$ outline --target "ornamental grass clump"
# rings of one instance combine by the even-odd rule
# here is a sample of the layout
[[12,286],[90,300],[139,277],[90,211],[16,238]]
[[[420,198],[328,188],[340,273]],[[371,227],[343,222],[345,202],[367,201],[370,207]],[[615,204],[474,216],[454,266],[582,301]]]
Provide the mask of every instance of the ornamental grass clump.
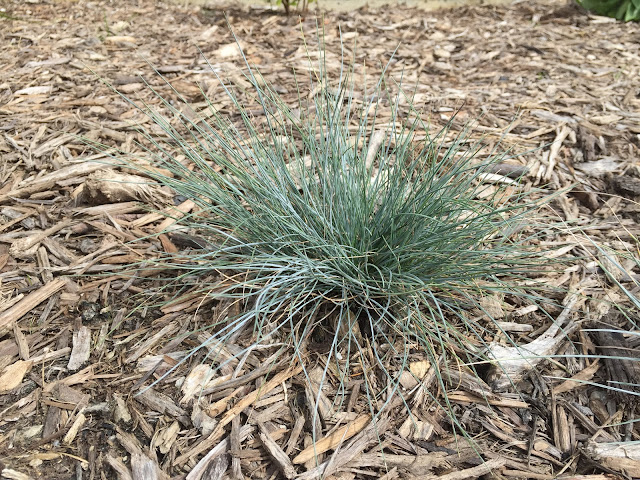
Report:
[[432,398],[445,389],[444,366],[483,363],[488,340],[499,331],[481,300],[489,294],[531,296],[519,282],[539,267],[544,257],[531,246],[527,214],[538,206],[520,193],[517,182],[496,183],[491,168],[505,158],[500,155],[478,155],[482,146],[468,141],[467,131],[455,137],[448,128],[434,135],[401,86],[384,73],[372,89],[355,80],[355,69],[343,63],[339,78],[331,79],[321,51],[307,78],[297,77],[297,103],[290,105],[246,62],[243,83],[250,85],[251,103],[242,103],[235,87],[219,79],[231,108],[223,112],[209,99],[205,109],[187,109],[162,98],[168,117],[144,104],[139,106],[169,140],[163,141],[148,133],[156,168],[145,169],[146,175],[198,206],[192,213],[177,219],[173,227],[199,239],[199,246],[157,259],[157,267],[172,272],[170,282],[159,292],[172,300],[186,294],[231,298],[242,307],[237,315],[221,316],[219,322],[209,326],[209,349],[252,329],[252,342],[238,357],[259,345],[275,345],[307,367],[309,345],[323,354],[323,382],[331,382],[340,393],[351,379],[364,381],[366,395],[377,413],[398,389],[402,374],[423,378],[409,367],[410,359],[425,358],[438,380]]

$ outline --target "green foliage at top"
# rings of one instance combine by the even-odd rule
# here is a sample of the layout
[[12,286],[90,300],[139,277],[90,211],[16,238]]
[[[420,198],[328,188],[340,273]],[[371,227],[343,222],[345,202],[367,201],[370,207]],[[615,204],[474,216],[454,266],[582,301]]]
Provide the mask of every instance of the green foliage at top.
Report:
[[[504,156],[478,157],[480,146],[469,142],[465,134],[455,137],[447,129],[434,136],[407,94],[384,74],[371,91],[360,79],[356,87],[353,67],[344,64],[340,78],[330,81],[321,50],[317,64],[311,60],[308,82],[299,80],[298,104],[289,106],[259,74],[247,65],[244,78],[251,86],[255,105],[243,105],[232,85],[222,82],[236,119],[217,109],[211,100],[206,109],[186,115],[172,102],[162,99],[170,117],[144,105],[139,106],[166,135],[166,142],[148,133],[157,166],[172,172],[170,177],[157,168],[145,174],[199,205],[199,211],[180,219],[177,224],[206,239],[205,249],[184,251],[158,260],[160,267],[173,270],[171,287],[190,295],[194,291],[220,298],[240,299],[244,306],[243,313],[211,325],[211,345],[222,345],[249,328],[256,344],[284,345],[305,364],[309,341],[326,345],[325,378],[344,386],[349,379],[362,378],[373,408],[391,400],[411,357],[428,358],[439,380],[439,390],[444,391],[446,379],[440,374],[442,365],[488,361],[485,342],[501,329],[480,306],[483,295],[516,295],[525,303],[531,294],[518,284],[545,263],[545,254],[528,245],[533,235],[527,214],[538,207],[515,189],[493,182],[488,170]],[[382,108],[391,114],[379,120]],[[481,322],[470,318],[479,315],[485,319]]]
[[579,3],[585,8],[597,14],[611,17],[625,21],[640,21],[640,0],[578,0]]

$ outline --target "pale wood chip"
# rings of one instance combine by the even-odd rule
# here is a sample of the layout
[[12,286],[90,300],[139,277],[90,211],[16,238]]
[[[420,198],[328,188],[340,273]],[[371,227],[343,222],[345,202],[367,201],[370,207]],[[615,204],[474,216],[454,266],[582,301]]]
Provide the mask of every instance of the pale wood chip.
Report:
[[[210,465],[214,460],[228,451],[230,447],[230,442],[229,438],[225,438],[216,445],[212,447],[210,451],[205,455],[187,475],[185,480],[200,480]],[[255,431],[255,427],[250,425],[246,425],[241,427],[238,435],[240,443],[244,440]]]
[[302,464],[312,459],[316,456],[327,451],[335,448],[364,429],[367,424],[371,421],[371,417],[367,415],[361,415],[355,420],[346,425],[335,430],[326,436],[316,441],[315,444],[299,453],[293,460],[293,464]]
[[[273,439],[270,435],[268,431],[262,423],[259,423],[259,437],[265,447],[278,466],[282,473],[287,479],[291,479],[295,477],[297,473],[291,461],[288,456]],[[297,463],[303,463],[302,461]]]
[[13,331],[15,340],[18,346],[19,354],[22,360],[29,360],[30,355],[28,343],[26,338],[22,331],[17,324],[14,324]]
[[34,480],[34,477],[14,469],[8,468],[3,468],[1,472],[3,477],[9,480]]
[[118,480],[133,480],[133,477],[130,471],[126,466],[120,459],[115,457],[110,454],[105,454],[105,460],[109,465],[116,473],[118,477]]
[[45,300],[65,287],[67,281],[63,278],[58,278],[43,286],[39,289],[29,294],[19,302],[0,314],[0,336],[13,328],[13,324]]
[[336,472],[343,466],[347,464],[360,454],[367,448],[375,444],[379,444],[381,437],[387,429],[389,424],[389,419],[386,417],[382,417],[371,423],[354,438],[343,448],[337,451],[327,460],[317,467],[297,476],[300,480],[309,480],[321,478],[332,474]]
[[174,403],[172,399],[163,393],[158,392],[151,388],[145,388],[139,392],[135,398],[148,407],[160,413],[164,413],[176,418],[181,423],[185,426],[189,424],[189,418],[186,411]]
[[64,436],[63,441],[65,444],[70,445],[75,439],[77,435],[80,430],[84,425],[87,419],[83,413],[79,413],[76,417],[73,423],[70,428]]
[[89,359],[91,347],[91,331],[87,326],[82,326],[79,330],[73,333],[73,345],[70,358],[66,367],[70,370],[77,370],[83,366]]
[[575,375],[553,388],[553,394],[556,395],[570,391],[574,389],[583,387],[589,382],[598,371],[600,367],[600,363],[597,359]]
[[132,476],[134,480],[160,480],[159,471],[159,465],[147,456],[141,453],[132,453],[131,460]]
[[616,472],[623,473],[631,477],[637,476],[640,471],[640,444],[634,442],[610,443],[597,443],[594,441],[590,441],[586,445],[585,452],[589,458]]
[[240,431],[240,416],[235,416],[231,424],[232,425],[231,432],[229,436],[229,443],[232,457],[231,458],[231,475],[234,480],[243,480],[244,478],[241,467],[241,460],[238,456],[233,454],[233,452],[239,452],[241,448]]
[[477,478],[484,475],[490,474],[494,471],[505,465],[506,459],[501,457],[497,457],[486,461],[479,465],[474,467],[443,475],[425,476],[425,480],[429,479],[438,480],[464,480]]
[[571,315],[584,300],[577,294],[572,293],[567,296],[565,308],[552,325],[540,336],[527,344],[516,347],[492,343],[489,347],[488,354],[495,364],[491,369],[490,376],[490,383],[495,391],[499,391],[517,383],[524,373],[533,368],[545,358],[554,354],[565,339],[569,328],[564,324],[571,323]]
[[20,360],[5,368],[0,374],[0,393],[7,393],[20,385],[26,373],[30,370],[33,363],[32,361],[26,361]]
[[72,221],[70,220],[64,220],[46,230],[15,241],[11,245],[9,253],[13,256],[19,258],[30,256],[35,254],[37,248],[37,244],[46,238],[71,225]]
[[[91,161],[89,158],[74,164],[64,167],[57,171],[39,177],[32,181],[19,186],[15,189],[6,193],[0,194],[0,202],[5,202],[12,198],[20,198],[38,192],[44,191],[50,189],[59,181],[74,177],[83,176],[104,167],[104,165]],[[102,157],[101,155],[94,159]]]

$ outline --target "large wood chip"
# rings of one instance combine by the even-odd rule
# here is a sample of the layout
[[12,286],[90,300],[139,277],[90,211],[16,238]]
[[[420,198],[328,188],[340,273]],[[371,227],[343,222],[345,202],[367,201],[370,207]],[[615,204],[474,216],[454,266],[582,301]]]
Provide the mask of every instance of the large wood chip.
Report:
[[341,449],[336,451],[330,458],[317,467],[297,476],[301,480],[313,480],[326,477],[334,473],[360,455],[366,449],[374,445],[379,444],[382,437],[389,425],[389,421],[388,417],[379,417],[377,420],[372,422]]
[[293,464],[304,464],[318,455],[335,448],[364,429],[367,424],[371,421],[371,417],[367,415],[361,415],[358,418],[346,425],[337,429],[328,435],[320,439],[311,446],[299,453],[293,460]]
[[[225,438],[212,448],[196,465],[187,476],[185,480],[200,480],[207,470],[210,464],[214,461],[221,455],[225,454],[230,449],[231,445],[229,438]],[[243,441],[256,430],[254,426],[246,425],[242,427],[238,433],[239,441]]]
[[26,373],[30,370],[33,363],[32,361],[26,361],[20,360],[5,368],[4,371],[0,372],[0,393],[5,393],[17,387],[21,384]]
[[166,395],[156,391],[151,388],[143,388],[135,398],[148,407],[160,413],[165,413],[170,416],[174,417],[184,425],[187,426],[190,422],[186,411],[177,405],[175,403],[171,398]]
[[561,343],[566,340],[569,329],[566,324],[571,324],[571,316],[575,311],[579,303],[583,303],[584,299],[577,294],[570,294],[564,309],[555,321],[544,333],[534,340],[522,346],[507,346],[493,342],[489,347],[487,355],[491,358],[493,363],[490,373],[490,384],[494,391],[501,391],[519,382],[523,375],[545,359],[555,354]]
[[86,181],[86,193],[89,199],[92,204],[117,203],[132,201],[143,201],[148,204],[161,205],[170,201],[170,196],[166,191],[147,178],[137,175],[121,173],[111,169],[102,169],[91,173]]
[[108,453],[105,457],[106,461],[109,465],[116,473],[118,477],[118,480],[133,480],[133,477],[130,471],[126,466],[120,459],[113,456]]
[[12,198],[19,198],[39,192],[47,190],[52,187],[58,182],[73,177],[81,177],[101,168],[104,168],[104,164],[96,163],[87,160],[70,165],[59,170],[42,176],[30,182],[25,182],[25,186],[19,185],[16,189],[0,195],[0,202],[5,202]]
[[37,244],[46,238],[69,226],[72,222],[69,220],[64,220],[48,229],[18,240],[14,241],[11,246],[9,252],[13,257],[20,258],[31,256],[36,254]]
[[4,312],[0,313],[0,336],[9,331],[13,328],[13,324],[45,300],[64,288],[66,281],[64,278],[58,278],[46,284],[39,289],[31,293],[16,304]]
[[91,345],[91,331],[87,326],[82,326],[79,330],[73,333],[73,345],[71,355],[67,367],[71,371],[77,370],[83,366],[89,360]]
[[424,476],[424,480],[469,480],[477,478],[484,475],[490,474],[501,467],[506,464],[506,459],[501,457],[497,457],[484,462],[478,466],[443,475]]
[[630,477],[635,478],[640,475],[640,444],[635,442],[617,443],[597,443],[594,441],[589,441],[586,446],[585,451],[586,455],[593,460],[614,471],[622,473]]
[[282,449],[273,439],[263,424],[259,424],[259,437],[264,446],[276,463],[284,476],[288,479],[291,479],[295,477],[297,473],[287,454]]

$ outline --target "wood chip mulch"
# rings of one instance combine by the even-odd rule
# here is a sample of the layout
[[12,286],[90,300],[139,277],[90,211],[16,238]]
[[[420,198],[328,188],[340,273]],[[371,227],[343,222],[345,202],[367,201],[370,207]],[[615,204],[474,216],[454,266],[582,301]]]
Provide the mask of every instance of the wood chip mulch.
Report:
[[[198,83],[218,96],[217,83],[199,50],[233,83],[242,89],[241,62],[221,8],[183,7],[150,0],[107,1],[7,0],[0,2],[0,432],[0,478],[80,479],[363,478],[467,479],[481,477],[551,479],[640,477],[640,457],[633,391],[639,384],[636,316],[633,307],[624,316],[614,305],[632,306],[620,286],[635,296],[640,184],[640,28],[590,15],[573,5],[547,1],[426,12],[398,6],[341,13],[327,12],[322,16],[331,74],[339,69],[340,29],[346,46],[357,38],[357,59],[371,65],[385,64],[396,49],[390,74],[403,73],[405,86],[417,84],[416,99],[435,130],[445,125],[458,110],[453,130],[478,117],[472,135],[522,154],[509,168],[525,173],[523,187],[563,192],[551,203],[557,218],[583,230],[544,239],[540,246],[575,258],[564,270],[549,275],[548,282],[569,292],[554,317],[573,342],[560,332],[549,345],[555,360],[540,363],[523,377],[517,393],[454,371],[448,396],[459,421],[475,439],[475,449],[454,430],[449,419],[421,389],[433,386],[407,383],[406,405],[398,403],[374,424],[357,378],[348,384],[347,401],[337,405],[331,380],[319,393],[308,386],[300,366],[267,361],[273,351],[257,349],[211,379],[204,351],[181,363],[171,375],[153,383],[207,338],[197,330],[225,306],[193,297],[158,308],[140,306],[138,295],[150,287],[141,271],[137,277],[124,276],[116,267],[141,261],[160,252],[184,247],[178,239],[160,235],[168,221],[153,211],[177,205],[167,192],[108,181],[132,174],[108,164],[105,154],[88,147],[81,136],[144,158],[134,122],[150,123],[100,79],[127,95],[159,104],[144,82],[173,99],[152,65],[193,103],[204,102]],[[300,19],[266,9],[229,9],[227,18],[248,57],[287,100],[296,100],[293,68],[300,72],[306,60],[300,30],[310,39],[316,36],[317,17],[311,13]],[[505,305],[492,305],[519,344],[531,343],[556,328],[550,319]],[[309,406],[317,403],[321,404],[314,451]],[[309,371],[312,384],[322,372],[321,357]],[[623,361],[589,359],[594,354],[629,357]],[[593,382],[625,389],[628,393],[594,387]],[[610,254],[599,252],[586,236],[603,245]],[[184,214],[194,206],[177,201]],[[222,112],[231,107],[220,97]],[[226,345],[230,356],[238,345]]]

